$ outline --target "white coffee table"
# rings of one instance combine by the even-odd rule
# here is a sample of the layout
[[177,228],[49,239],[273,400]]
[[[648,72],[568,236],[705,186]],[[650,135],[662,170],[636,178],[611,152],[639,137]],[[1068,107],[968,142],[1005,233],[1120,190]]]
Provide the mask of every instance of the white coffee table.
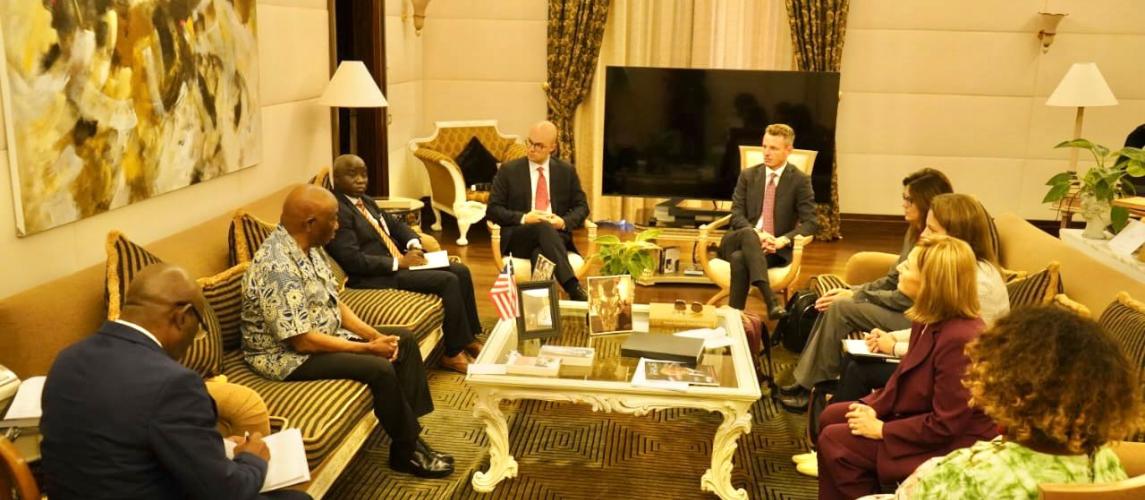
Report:
[[[714,366],[721,381],[721,387],[690,387],[686,392],[631,386],[630,379],[637,360],[619,357],[619,345],[627,335],[588,337],[583,328],[565,328],[561,337],[548,342],[564,345],[589,345],[596,348],[596,357],[591,375],[574,378],[556,378],[510,375],[467,375],[466,381],[478,395],[473,413],[485,423],[490,445],[490,469],[473,475],[472,486],[477,492],[490,492],[503,480],[518,476],[518,464],[510,453],[507,422],[500,408],[501,402],[525,399],[590,404],[595,411],[644,415],[651,411],[675,408],[694,408],[720,413],[724,419],[715,434],[709,468],[700,479],[701,490],[715,493],[722,498],[745,499],[749,496],[744,489],[735,489],[731,483],[732,461],[739,437],[751,431],[750,407],[762,396],[738,311],[725,306],[717,312],[733,343],[721,353],[708,352],[701,363]],[[483,364],[503,363],[511,350],[521,350],[523,354],[534,355],[539,344],[536,340],[518,344],[516,322],[503,320],[497,323],[476,363]],[[587,306],[584,302],[561,301],[562,321],[583,321]],[[634,305],[633,316],[636,329],[647,329],[647,305]]]

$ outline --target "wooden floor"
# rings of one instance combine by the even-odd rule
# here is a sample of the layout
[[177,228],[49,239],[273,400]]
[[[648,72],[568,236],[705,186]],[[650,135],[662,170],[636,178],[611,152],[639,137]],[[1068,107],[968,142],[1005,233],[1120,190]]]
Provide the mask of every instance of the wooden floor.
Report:
[[[844,239],[832,242],[814,242],[805,249],[802,271],[796,288],[802,288],[809,277],[820,274],[841,272],[848,257],[859,251],[879,251],[895,253],[899,252],[906,225],[901,221],[865,220],[843,220]],[[499,270],[493,261],[489,235],[484,224],[474,224],[469,233],[469,246],[456,246],[457,229],[452,219],[446,217],[443,232],[429,232],[441,241],[443,248],[453,255],[458,255],[469,267],[473,276],[479,314],[483,318],[496,317],[496,312],[487,294]],[[717,292],[715,285],[656,285],[637,287],[636,303],[668,302],[678,299],[704,302]],[[621,228],[615,225],[601,224],[599,234],[616,234],[628,239],[635,232],[630,228]],[[763,312],[762,301],[754,293],[749,300],[748,310]],[[576,244],[580,249],[588,248],[587,235],[583,229],[577,232]]]

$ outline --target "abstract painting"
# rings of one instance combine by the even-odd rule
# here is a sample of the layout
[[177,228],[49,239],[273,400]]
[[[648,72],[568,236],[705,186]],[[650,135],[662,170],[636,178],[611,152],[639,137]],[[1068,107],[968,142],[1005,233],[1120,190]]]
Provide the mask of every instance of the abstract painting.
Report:
[[227,174],[261,161],[261,140],[255,0],[5,0],[0,3],[0,15],[6,64],[3,74],[4,110],[18,234],[28,235]]

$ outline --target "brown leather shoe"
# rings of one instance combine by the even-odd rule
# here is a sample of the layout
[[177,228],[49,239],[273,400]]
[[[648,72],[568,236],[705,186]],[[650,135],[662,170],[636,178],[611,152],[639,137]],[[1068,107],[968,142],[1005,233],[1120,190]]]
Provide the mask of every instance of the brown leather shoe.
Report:
[[475,340],[464,347],[464,351],[470,355],[475,358],[479,355],[484,346],[483,342]]
[[440,366],[445,369],[452,370],[463,374],[467,374],[468,364],[469,366],[469,360],[465,352],[463,351],[452,357],[443,356],[440,362]]

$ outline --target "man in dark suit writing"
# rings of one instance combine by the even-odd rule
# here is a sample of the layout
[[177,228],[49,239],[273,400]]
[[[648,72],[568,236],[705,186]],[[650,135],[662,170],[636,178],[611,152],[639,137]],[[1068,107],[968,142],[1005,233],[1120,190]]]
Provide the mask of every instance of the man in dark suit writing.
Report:
[[567,251],[576,251],[571,231],[582,226],[589,213],[586,197],[574,168],[566,162],[551,156],[556,147],[558,131],[555,125],[547,120],[531,127],[526,143],[527,158],[510,161],[501,166],[494,179],[487,214],[490,220],[502,226],[501,250],[503,254],[530,259],[535,263],[537,255],[543,255],[555,264],[555,277],[572,300],[587,300],[587,296],[567,259]]
[[438,269],[410,270],[411,266],[425,264],[421,244],[416,234],[403,222],[379,209],[374,201],[364,193],[368,179],[366,165],[359,156],[343,155],[335,159],[333,166],[333,182],[339,206],[338,215],[339,227],[333,240],[324,247],[348,275],[348,286],[352,288],[399,289],[436,295],[442,298],[444,309],[443,329],[445,350],[441,363],[444,367],[467,374],[468,361],[467,354],[477,357],[482,344],[474,339],[481,331],[470,270],[462,263],[451,263],[448,268]]
[[143,270],[129,285],[120,320],[105,322],[94,335],[62,351],[49,372],[43,393],[42,448],[46,493],[54,499],[187,499],[310,498],[304,492],[282,491],[260,496],[270,454],[260,435],[228,438],[238,443],[233,461],[225,456],[223,439],[216,429],[217,413],[200,375],[178,363],[197,336],[205,330],[203,315],[206,305],[202,293],[181,268],[158,263]]
[[814,198],[810,177],[786,161],[793,148],[794,132],[791,127],[781,124],[774,124],[767,127],[762,143],[764,150],[764,164],[746,169],[740,173],[733,196],[731,229],[721,240],[719,255],[731,265],[730,307],[745,309],[749,286],[754,286],[762,293],[770,319],[776,319],[787,313],[771,289],[768,278],[768,268],[786,265],[791,259],[793,238],[797,235],[813,235],[817,227]]

